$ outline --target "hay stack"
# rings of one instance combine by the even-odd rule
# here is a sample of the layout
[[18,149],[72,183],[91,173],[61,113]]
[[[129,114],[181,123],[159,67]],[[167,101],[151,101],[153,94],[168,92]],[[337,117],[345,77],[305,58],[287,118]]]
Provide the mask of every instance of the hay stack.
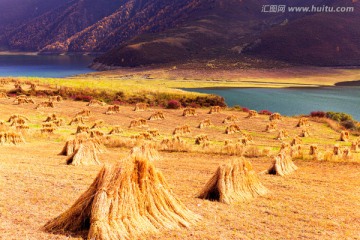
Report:
[[4,132],[8,130],[9,128],[4,121],[0,120],[0,132]]
[[290,155],[293,159],[296,158],[303,158],[302,147],[301,145],[293,145],[292,147],[291,145],[290,151]]
[[228,126],[225,131],[226,134],[230,134],[237,133],[241,132],[241,131],[240,127],[236,124],[231,124],[233,125]]
[[50,101],[44,101],[46,102],[42,102],[37,105],[35,109],[44,108],[54,108],[54,103]]
[[43,121],[46,122],[51,122],[58,119],[57,115],[54,113],[51,115],[47,116],[47,118]]
[[96,122],[92,125],[91,129],[99,128],[103,127],[104,123],[104,120],[99,120],[95,121]]
[[69,125],[78,124],[83,124],[81,125],[85,124],[84,117],[82,116],[77,116],[75,117],[70,121]]
[[297,123],[296,127],[305,127],[309,126],[309,123],[307,118],[302,118],[304,117],[300,118],[298,124]]
[[41,134],[46,134],[44,133],[49,134],[53,134],[55,130],[55,128],[53,127],[43,127],[41,130],[40,128]]
[[88,190],[81,195],[71,208],[59,216],[45,224],[44,230],[54,233],[74,233],[89,230],[87,238],[89,239],[106,240],[115,239],[119,240],[140,239],[146,239],[149,234],[155,234],[163,230],[173,229],[188,228],[197,221],[199,217],[186,208],[173,194],[161,172],[156,169],[152,163],[141,154],[140,156],[132,156],[124,161],[112,166],[105,166],[100,172]]
[[18,105],[28,103],[35,104],[34,100],[32,98],[25,95],[20,95],[19,97],[18,95],[14,101],[15,102],[13,103]]
[[234,143],[230,140],[226,140],[225,139],[223,148],[221,150],[222,153],[229,155],[234,155],[241,156],[243,155],[245,151],[245,147],[242,143],[238,141],[239,142]]
[[205,119],[201,121],[198,127],[199,128],[201,129],[211,126],[212,124],[210,120],[211,119]]
[[340,140],[341,141],[348,142],[349,140],[349,131],[341,131]]
[[266,127],[265,132],[269,132],[270,133],[276,131],[277,127],[277,124],[273,122],[270,122],[270,123],[266,125]]
[[275,158],[273,164],[267,172],[270,174],[282,176],[288,175],[292,173],[297,170],[297,166],[293,163],[291,155],[286,151],[282,150]]
[[243,135],[239,140],[239,142],[245,146],[249,145],[248,144],[253,142],[253,137],[249,134],[243,134]]
[[149,105],[146,103],[137,103],[135,106],[134,111],[144,111],[148,109]]
[[130,155],[133,157],[137,157],[141,156],[142,158],[147,159],[150,161],[155,161],[160,160],[160,155],[158,151],[156,149],[154,144],[146,144],[139,147],[135,147],[131,150]]
[[0,99],[6,98],[4,99],[9,99],[8,95],[4,92],[0,92]]
[[84,142],[79,144],[79,146],[74,152],[74,153],[67,158],[66,163],[68,165],[72,165],[76,166],[83,165],[97,165],[101,164],[97,156],[97,150],[94,145],[92,141],[86,141]]
[[238,117],[234,116],[236,115],[230,115],[232,116],[228,116],[223,120],[223,124],[224,122],[226,124],[235,122],[239,120]]
[[310,145],[310,148],[309,155],[317,155],[318,153],[318,146],[314,144]]
[[147,120],[143,118],[139,118],[139,119],[132,120],[130,123],[129,128],[140,127],[146,127],[147,125]]
[[71,139],[66,142],[62,150],[59,154],[59,155],[70,156],[80,147],[80,145],[86,142],[89,142],[90,145],[93,145],[93,148],[99,153],[105,152],[104,151],[103,146],[99,140],[95,138],[91,138],[91,140],[86,133],[80,133],[82,134],[77,134],[74,139]]
[[0,144],[12,144],[16,145],[21,143],[25,143],[25,141],[21,133],[17,132],[8,131],[4,132],[0,132]]
[[213,106],[209,109],[211,110],[207,113],[210,114],[220,113],[221,109],[221,107],[219,106]]
[[93,99],[86,105],[89,106],[105,106],[106,104],[107,103],[94,99]]
[[282,116],[278,113],[274,113],[270,115],[269,118],[270,121],[281,120],[282,118]]
[[84,117],[89,117],[91,113],[91,111],[87,109],[83,109],[83,110],[79,112],[74,116],[77,117],[81,117],[79,116]]
[[85,125],[81,125],[83,124],[77,126],[76,134],[83,133],[88,133],[89,131],[89,127]]
[[302,141],[299,137],[295,137],[295,139],[294,137],[290,144],[292,146],[298,145],[302,143]]
[[353,141],[351,147],[351,151],[355,152],[359,152],[359,148],[360,142],[358,138],[357,140]]
[[299,135],[299,137],[309,137],[310,135],[308,129],[302,129],[302,131]]
[[185,108],[183,111],[183,116],[187,117],[190,116],[196,116],[196,112],[195,108]]
[[24,123],[29,122],[29,119],[26,117],[22,115],[17,114],[10,116],[10,117],[7,122],[9,122],[11,126],[18,124],[26,124]]
[[282,130],[279,130],[278,136],[274,139],[278,140],[283,140],[287,138],[288,137],[288,133],[285,129],[280,129]]
[[94,130],[90,130],[89,134],[90,132],[90,138],[94,138],[101,137],[105,135],[106,134],[101,131],[93,129]]
[[152,137],[156,137],[160,135],[159,132],[159,130],[157,129],[150,129],[146,132],[149,133]]
[[258,116],[258,112],[254,110],[250,110],[248,113],[247,119],[248,118],[252,118]]
[[119,126],[114,126],[110,132],[109,131],[109,135],[115,134],[119,134],[123,132],[123,129]]
[[104,113],[108,115],[114,114],[120,112],[120,107],[117,105],[112,105],[114,106],[109,106],[106,112]]
[[63,98],[59,95],[55,96],[49,96],[49,99],[47,99],[51,102],[59,102],[63,101]]
[[207,145],[209,141],[209,139],[207,135],[200,135],[196,137],[195,142],[196,145],[200,145],[204,144],[202,145]]
[[155,113],[151,115],[151,116],[147,119],[151,121],[152,120],[161,120],[165,119],[164,115],[162,111],[159,111]]
[[183,125],[185,126],[176,127],[173,132],[173,135],[176,135],[181,136],[186,134],[191,133],[190,129],[188,125]]
[[215,173],[207,183],[198,196],[199,198],[222,202],[228,204],[249,200],[267,193],[267,189],[261,184],[256,173],[253,169],[251,163],[242,157],[234,160],[229,163],[219,166]]
[[160,148],[161,150],[172,151],[179,151],[179,152],[183,151],[187,151],[189,148],[189,147],[186,142],[182,140],[179,136],[173,136],[175,137],[163,139],[160,144]]

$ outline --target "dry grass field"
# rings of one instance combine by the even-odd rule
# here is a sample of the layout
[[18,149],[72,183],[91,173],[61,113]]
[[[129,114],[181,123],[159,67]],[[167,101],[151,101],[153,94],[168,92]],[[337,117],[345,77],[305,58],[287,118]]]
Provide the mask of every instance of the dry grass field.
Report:
[[[41,230],[43,225],[69,208],[75,201],[90,185],[102,166],[69,166],[65,163],[66,157],[59,154],[67,139],[76,133],[77,125],[67,125],[80,110],[87,109],[91,111],[90,116],[85,119],[85,125],[90,127],[96,121],[101,119],[105,123],[98,129],[107,134],[116,124],[124,130],[117,135],[109,137],[105,153],[99,154],[100,161],[104,164],[112,164],[129,155],[130,147],[142,140],[134,140],[135,136],[150,129],[157,129],[160,134],[151,141],[159,143],[164,139],[172,137],[173,130],[179,126],[188,125],[191,132],[183,136],[186,147],[169,151],[160,151],[161,159],[153,163],[162,172],[173,192],[188,208],[202,217],[200,221],[189,229],[163,232],[159,234],[148,236],[147,239],[315,239],[360,239],[360,153],[353,153],[351,159],[339,159],[313,160],[308,154],[310,144],[317,144],[321,152],[332,151],[333,144],[339,144],[341,148],[350,147],[352,141],[359,137],[351,135],[350,142],[339,142],[340,133],[329,127],[327,123],[318,119],[309,119],[309,137],[302,138],[302,149],[303,157],[295,158],[294,163],[299,167],[296,172],[285,177],[263,174],[259,174],[260,181],[270,190],[268,194],[250,201],[230,205],[196,198],[196,194],[200,191],[219,165],[236,157],[223,150],[225,140],[235,142],[243,135],[251,136],[253,140],[247,145],[245,154],[251,162],[256,172],[260,173],[269,168],[283,141],[288,143],[301,133],[301,128],[296,127],[299,117],[284,117],[276,126],[289,132],[286,140],[276,140],[279,131],[264,132],[270,116],[261,115],[247,119],[247,113],[236,111],[224,110],[216,114],[208,114],[209,109],[196,109],[196,116],[183,117],[183,110],[149,109],[142,111],[133,111],[135,106],[120,106],[120,111],[110,115],[104,114],[109,106],[86,106],[87,103],[67,100],[55,103],[54,108],[35,108],[37,104],[29,104],[14,105],[14,98],[0,100],[0,120],[7,121],[12,114],[21,114],[28,118],[29,130],[22,130],[26,143],[16,145],[6,144],[0,145],[0,239],[79,239],[86,238],[86,232],[75,235],[50,234]],[[54,133],[41,133],[42,125],[47,116],[54,113],[64,120],[65,124],[55,129]],[[150,115],[161,110],[166,118],[162,120],[147,121],[146,126],[129,128],[130,121],[141,118],[148,119]],[[225,134],[226,127],[230,125],[222,122],[227,117],[235,114],[242,133]],[[209,138],[208,146],[195,145],[195,137],[206,134]],[[200,122],[206,118],[212,122],[211,126],[202,129],[198,128]],[[48,99],[34,98],[35,102],[39,103]],[[5,122],[6,127],[11,128],[9,123]]]

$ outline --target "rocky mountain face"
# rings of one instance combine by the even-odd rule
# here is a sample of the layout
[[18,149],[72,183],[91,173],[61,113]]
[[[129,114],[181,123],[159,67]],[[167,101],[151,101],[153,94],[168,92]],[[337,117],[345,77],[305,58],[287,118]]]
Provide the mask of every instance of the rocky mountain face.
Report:
[[[0,14],[0,43],[8,49],[24,51],[39,51],[45,53],[84,52],[107,52],[94,61],[100,64],[115,66],[128,66],[133,67],[143,65],[216,59],[240,61],[247,57],[284,61],[294,63],[317,65],[360,65],[359,53],[360,49],[359,4],[358,0],[260,0],[256,1],[248,0],[91,0],[12,0],[11,2],[27,2],[26,7],[15,8],[4,16]],[[265,5],[280,5],[291,6],[355,6],[354,13],[337,13],[291,12],[287,11],[275,13],[261,11]]]

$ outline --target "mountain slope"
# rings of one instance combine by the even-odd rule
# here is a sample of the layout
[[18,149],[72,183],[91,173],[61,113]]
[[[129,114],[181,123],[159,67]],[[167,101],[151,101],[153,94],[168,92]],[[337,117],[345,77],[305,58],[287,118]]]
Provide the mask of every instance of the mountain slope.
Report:
[[97,1],[99,0],[77,0],[75,1],[69,1],[59,7],[48,12],[26,23],[8,34],[8,45],[13,49],[31,51],[38,51],[50,44],[63,44],[68,38],[94,24],[103,18],[114,12],[122,3],[121,1],[107,0]]
[[328,6],[340,7],[353,6],[356,12],[348,13],[319,13],[308,15],[290,22],[284,25],[280,25],[263,32],[259,39],[246,49],[246,53],[250,55],[286,61],[296,63],[325,66],[344,65],[360,65],[360,15],[358,11],[360,7],[360,3],[355,1],[336,1],[335,0],[322,2]]

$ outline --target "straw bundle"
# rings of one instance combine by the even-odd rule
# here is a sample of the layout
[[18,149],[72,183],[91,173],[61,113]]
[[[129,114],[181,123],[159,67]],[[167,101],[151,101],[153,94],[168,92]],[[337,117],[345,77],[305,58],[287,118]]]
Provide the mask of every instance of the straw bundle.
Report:
[[288,175],[292,173],[297,170],[297,166],[293,163],[291,155],[289,153],[289,149],[284,149],[280,151],[280,152],[275,158],[273,164],[267,172],[270,174],[272,174],[282,176]]
[[90,102],[86,105],[89,106],[105,106],[106,104],[107,103],[94,99],[90,100]]
[[212,124],[210,120],[211,119],[205,119],[201,121],[198,127],[201,129],[211,126]]
[[44,228],[47,232],[60,233],[69,232],[74,233],[85,230],[89,230],[88,235],[88,239],[106,240],[111,239],[125,240],[134,239],[146,239],[149,234],[154,234],[166,229],[179,229],[182,227],[189,227],[197,221],[199,217],[186,208],[172,193],[163,175],[156,169],[152,163],[142,155],[134,155],[124,161],[112,166],[105,166],[100,172],[88,190],[82,194],[72,207],[62,214],[46,224]]
[[139,127],[143,127],[147,126],[147,120],[142,118],[138,118],[140,119],[132,120],[130,123],[129,128]]
[[231,134],[241,132],[241,131],[240,127],[236,124],[231,124],[233,125],[228,126],[225,131],[226,134]]
[[249,200],[267,193],[267,189],[261,184],[256,173],[253,169],[251,163],[242,157],[234,160],[229,163],[219,166],[215,173],[200,192],[198,196],[199,198],[222,202],[228,204]]
[[283,119],[282,118],[280,114],[278,113],[274,113],[270,115],[269,118],[270,121],[279,120]]
[[248,118],[252,118],[258,116],[258,112],[254,110],[250,110],[248,113],[247,119]]
[[135,106],[134,111],[144,111],[148,109],[149,105],[146,103],[137,103]]
[[265,133],[266,132],[270,132],[268,133],[273,132],[277,129],[277,124],[273,122],[270,122],[270,123],[266,125]]
[[165,119],[164,115],[162,111],[159,111],[151,115],[148,119],[149,120],[160,120]]
[[37,105],[35,109],[44,108],[54,108],[54,103],[49,101],[44,101],[46,102],[42,102]]
[[55,96],[49,96],[49,101],[52,102],[59,102],[63,101],[63,98],[59,95]]
[[230,115],[232,116],[227,116],[223,121],[223,123],[228,124],[228,123],[232,123],[239,120],[238,117],[234,116],[236,115]]
[[21,143],[25,143],[25,141],[21,133],[17,132],[8,131],[6,132],[0,132],[0,144],[12,144],[16,145]]
[[183,111],[183,116],[187,117],[188,116],[196,116],[196,112],[195,108],[185,108]]
[[184,135],[190,133],[191,133],[190,129],[188,125],[183,125],[185,126],[176,127],[173,132],[173,135],[180,135],[178,136]]
[[108,115],[114,114],[120,112],[120,107],[117,105],[112,105],[114,106],[109,106],[106,112],[104,113]]
[[109,133],[109,135],[115,134],[119,134],[123,132],[122,128],[119,126],[114,126]]
[[75,117],[82,116],[82,117],[86,117],[90,116],[91,112],[91,111],[87,109],[83,109],[82,111],[78,112],[75,116]]
[[79,166],[80,165],[97,165],[101,164],[97,156],[97,150],[93,142],[89,141],[85,141],[85,142],[79,144],[79,147],[74,151],[72,155],[71,155],[67,158],[66,163],[69,165]]
[[341,141],[348,142],[349,140],[349,131],[341,131],[340,140]]
[[207,114],[211,114],[220,113],[221,109],[221,107],[219,106],[212,106],[210,109],[209,113]]
[[309,123],[307,118],[300,118],[298,124],[297,123],[296,127],[305,127],[309,126]]

